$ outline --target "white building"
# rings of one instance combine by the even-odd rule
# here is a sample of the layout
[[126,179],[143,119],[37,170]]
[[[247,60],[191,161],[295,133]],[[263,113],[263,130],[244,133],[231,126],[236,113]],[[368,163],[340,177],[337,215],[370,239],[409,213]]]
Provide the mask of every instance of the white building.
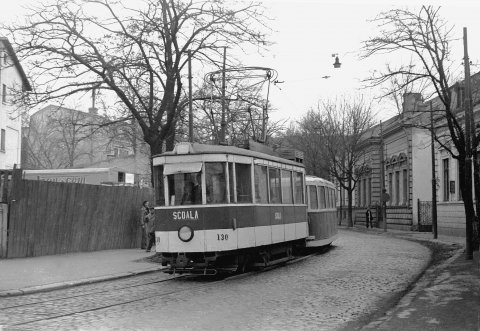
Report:
[[13,168],[15,164],[20,168],[21,152],[21,112],[18,105],[13,103],[13,91],[21,89],[30,91],[31,87],[15,53],[10,43],[7,38],[0,37],[0,169],[9,169]]

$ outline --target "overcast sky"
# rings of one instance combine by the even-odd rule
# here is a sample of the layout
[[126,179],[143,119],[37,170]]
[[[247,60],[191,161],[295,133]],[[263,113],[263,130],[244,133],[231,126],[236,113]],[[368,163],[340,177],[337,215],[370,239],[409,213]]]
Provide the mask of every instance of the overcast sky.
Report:
[[[275,44],[271,47],[270,52],[262,56],[251,54],[245,58],[244,64],[250,66],[263,66],[275,69],[279,74],[278,79],[285,82],[271,88],[270,101],[278,110],[270,116],[274,119],[286,119],[295,120],[299,118],[320,100],[332,99],[364,94],[369,98],[379,94],[376,90],[360,90],[360,80],[366,77],[374,69],[380,70],[385,67],[385,63],[403,60],[392,56],[385,58],[374,58],[362,61],[358,59],[358,53],[363,41],[375,33],[375,24],[367,22],[381,11],[396,8],[419,9],[418,1],[376,1],[346,0],[329,1],[321,0],[263,0],[264,5],[268,8],[268,15],[272,17],[271,27],[275,31],[270,38]],[[443,5],[439,14],[455,27],[455,33],[460,39],[452,45],[454,57],[458,59],[458,68],[462,67],[463,47],[461,38],[463,27],[467,27],[469,40],[469,54],[473,65],[471,69],[472,73],[479,72],[480,56],[480,1],[436,1],[434,5]],[[22,5],[37,3],[42,0],[3,0],[0,20],[7,21],[22,14]],[[380,111],[379,118],[385,119],[395,114],[395,110],[389,105],[377,105],[376,109]],[[333,69],[333,53],[338,53],[342,65],[340,69]]]

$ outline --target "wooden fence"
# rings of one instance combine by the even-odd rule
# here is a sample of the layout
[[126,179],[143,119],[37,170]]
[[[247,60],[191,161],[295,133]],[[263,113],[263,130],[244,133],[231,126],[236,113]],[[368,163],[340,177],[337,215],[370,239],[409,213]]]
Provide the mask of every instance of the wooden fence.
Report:
[[11,190],[11,180],[13,171],[11,170],[0,170],[0,203],[5,203],[7,202],[7,198]]
[[139,223],[140,207],[143,200],[153,201],[153,190],[146,188],[115,186],[106,186],[82,184],[49,182],[21,179],[21,170],[15,170],[13,177],[13,184],[9,199],[9,216],[7,258],[39,256],[75,252],[140,247],[140,238],[141,228]]

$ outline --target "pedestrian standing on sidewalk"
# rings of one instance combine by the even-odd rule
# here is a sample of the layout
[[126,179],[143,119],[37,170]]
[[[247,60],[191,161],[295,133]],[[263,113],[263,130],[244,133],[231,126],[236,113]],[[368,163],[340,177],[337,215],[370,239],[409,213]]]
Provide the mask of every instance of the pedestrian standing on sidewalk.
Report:
[[153,245],[155,245],[155,219],[154,208],[149,208],[148,218],[147,216],[145,219],[145,230],[147,237],[147,245],[146,252],[150,252]]
[[140,221],[141,227],[142,236],[141,239],[141,249],[146,249],[147,245],[147,238],[148,236],[145,227],[146,222],[145,221],[149,216],[149,210],[150,206],[148,201],[143,201],[141,209]]
[[366,227],[369,228],[369,224],[372,229],[373,227],[373,215],[371,211],[370,206],[367,208],[366,215]]

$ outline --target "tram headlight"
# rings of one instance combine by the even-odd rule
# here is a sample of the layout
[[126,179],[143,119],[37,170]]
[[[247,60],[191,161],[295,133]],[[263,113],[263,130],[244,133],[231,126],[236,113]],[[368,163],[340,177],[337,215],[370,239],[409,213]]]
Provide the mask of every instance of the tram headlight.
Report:
[[186,225],[183,225],[178,231],[178,236],[181,241],[186,242],[191,241],[194,235],[194,232],[192,228]]

